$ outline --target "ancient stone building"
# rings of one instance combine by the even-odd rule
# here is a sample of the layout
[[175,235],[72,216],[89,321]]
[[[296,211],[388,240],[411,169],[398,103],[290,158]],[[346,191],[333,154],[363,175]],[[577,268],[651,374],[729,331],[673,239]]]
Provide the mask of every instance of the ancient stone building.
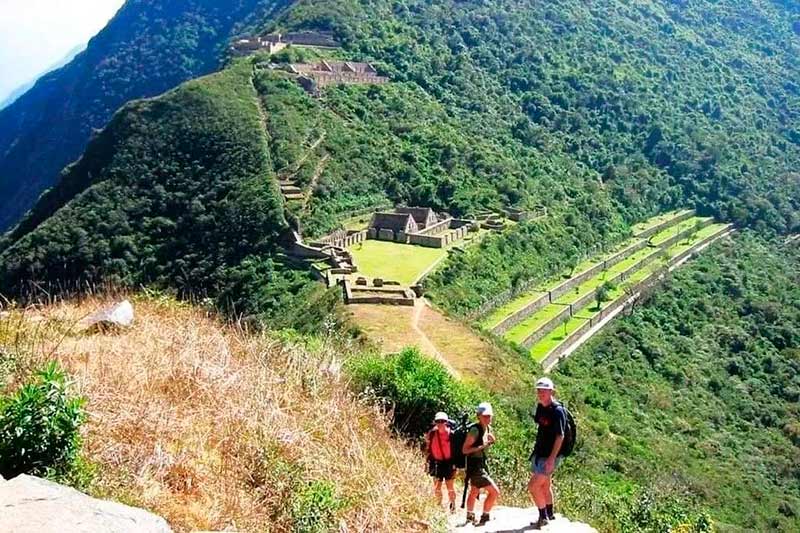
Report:
[[368,234],[369,238],[374,239],[401,242],[406,242],[408,234],[418,231],[418,227],[412,216],[407,213],[375,213],[370,222],[368,229]]
[[436,214],[431,208],[417,207],[399,207],[394,210],[398,213],[410,214],[416,223],[419,231],[420,231],[437,223],[438,221]]
[[289,65],[288,71],[298,76],[298,81],[310,94],[319,95],[321,89],[327,86],[337,84],[380,84],[388,82],[388,78],[377,75],[375,68],[366,63],[324,60],[317,63],[297,63]]

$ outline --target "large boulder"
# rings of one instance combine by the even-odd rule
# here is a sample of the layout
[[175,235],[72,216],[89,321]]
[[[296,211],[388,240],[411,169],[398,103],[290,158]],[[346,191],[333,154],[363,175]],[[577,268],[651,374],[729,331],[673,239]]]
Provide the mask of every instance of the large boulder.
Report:
[[134,317],[134,312],[132,304],[128,300],[124,300],[108,308],[99,310],[82,321],[82,326],[87,329],[96,328],[103,330],[111,328],[124,328],[128,327],[133,323]]
[[26,475],[20,475],[11,480],[4,481],[0,477],[0,531],[19,533],[172,533],[171,529],[163,518],[143,510],[113,502],[93,498],[72,488],[42,479]]

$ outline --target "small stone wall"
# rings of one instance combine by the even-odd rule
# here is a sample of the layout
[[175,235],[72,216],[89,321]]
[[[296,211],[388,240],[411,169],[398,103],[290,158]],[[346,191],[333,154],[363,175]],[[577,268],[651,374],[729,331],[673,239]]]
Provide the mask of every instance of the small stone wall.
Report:
[[310,244],[318,246],[330,245],[342,248],[348,248],[367,239],[368,234],[367,230],[348,231],[342,230],[338,230]]
[[635,237],[646,238],[659,232],[669,227],[680,223],[696,215],[694,210],[689,210],[686,212],[676,217],[663,222],[653,227],[638,233],[634,235]]
[[551,302],[549,292],[545,292],[538,298],[520,310],[503,320],[492,329],[492,333],[502,336],[509,330]]
[[408,243],[433,248],[442,248],[465,237],[472,226],[472,222],[458,219],[447,219],[428,228],[423,232],[411,233],[407,234]]
[[528,350],[536,343],[562,323],[565,322],[571,318],[571,306],[565,305],[563,310],[561,312],[532,333],[522,341],[521,346]]
[[345,303],[350,304],[368,304],[391,305],[414,306],[415,294],[409,289],[389,287],[353,287],[348,280],[342,280],[342,284]]
[[380,229],[377,233],[377,239],[385,241],[394,241],[394,231],[390,229]]

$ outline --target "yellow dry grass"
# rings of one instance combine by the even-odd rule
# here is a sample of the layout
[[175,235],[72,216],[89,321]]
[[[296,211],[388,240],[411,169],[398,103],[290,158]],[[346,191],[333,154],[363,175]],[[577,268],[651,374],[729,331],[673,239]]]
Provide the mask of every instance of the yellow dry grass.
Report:
[[351,394],[339,371],[340,357],[324,339],[311,349],[264,335],[248,334],[235,327],[224,325],[197,309],[167,300],[137,299],[135,326],[115,333],[77,333],[73,326],[82,317],[112,302],[91,298],[83,302],[59,304],[0,321],[0,346],[28,353],[12,376],[18,382],[45,360],[56,359],[66,367],[80,393],[88,398],[89,419],[85,427],[85,449],[88,459],[98,466],[91,493],[149,509],[165,517],[176,530],[291,531],[291,497],[311,480],[334,480],[340,497],[348,503],[338,518],[347,531],[406,531],[414,529],[414,521],[432,516],[422,455],[391,438],[383,415]]
[[421,308],[415,329],[413,307],[374,305],[347,305],[350,316],[361,328],[367,337],[378,345],[382,351],[389,353],[397,352],[408,346],[417,346],[423,353],[442,362],[460,377],[496,391],[510,392],[535,377],[535,369],[529,366],[524,358],[511,358],[499,347],[458,320],[450,318],[434,308],[419,302]]

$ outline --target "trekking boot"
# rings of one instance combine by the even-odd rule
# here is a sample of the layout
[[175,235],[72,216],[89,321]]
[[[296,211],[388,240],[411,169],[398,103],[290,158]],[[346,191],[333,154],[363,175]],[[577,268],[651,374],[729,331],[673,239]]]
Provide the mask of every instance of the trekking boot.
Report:
[[544,528],[548,523],[548,519],[544,516],[540,516],[538,520],[534,522],[531,522],[531,525],[534,530],[540,530]]
[[552,504],[548,504],[546,507],[546,512],[548,521],[554,521],[556,517],[555,518],[554,508]]
[[490,519],[490,515],[487,513],[483,513],[479,521],[475,522],[474,526],[479,527],[485,525]]
[[475,516],[474,512],[472,512],[468,511],[466,514],[466,522],[469,523],[474,522],[475,520]]
[[456,508],[455,507],[455,502],[451,501],[449,504],[449,505],[448,509],[451,514],[454,513],[455,513]]

